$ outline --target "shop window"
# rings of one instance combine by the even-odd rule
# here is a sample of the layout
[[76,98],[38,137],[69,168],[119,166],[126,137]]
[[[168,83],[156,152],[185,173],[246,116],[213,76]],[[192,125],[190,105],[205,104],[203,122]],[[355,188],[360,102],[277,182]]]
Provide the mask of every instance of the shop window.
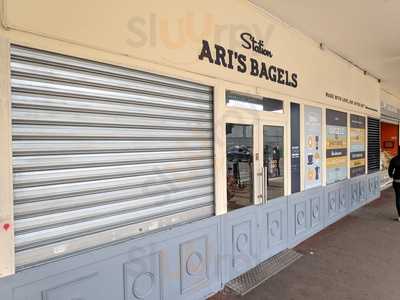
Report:
[[[390,123],[385,122],[381,122],[380,125],[381,126],[380,130],[381,146],[380,144],[381,152],[381,170],[384,171],[384,176],[386,176],[389,165],[391,159],[398,154],[398,135],[399,129],[398,125]],[[391,180],[388,177],[384,180]]]

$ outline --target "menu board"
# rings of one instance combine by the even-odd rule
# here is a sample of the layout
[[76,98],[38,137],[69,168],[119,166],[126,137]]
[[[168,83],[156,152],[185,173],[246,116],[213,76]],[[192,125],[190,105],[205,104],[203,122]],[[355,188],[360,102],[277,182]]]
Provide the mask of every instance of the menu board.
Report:
[[327,184],[331,184],[343,180],[347,178],[347,114],[343,112],[327,109],[326,112],[326,180]]
[[350,177],[354,177],[365,174],[365,134],[366,126],[365,117],[351,114],[350,117]]
[[311,106],[304,106],[304,162],[305,166],[304,171],[304,188],[307,189],[321,185],[321,172],[322,150],[322,141],[321,137],[322,125],[322,111],[320,108]]

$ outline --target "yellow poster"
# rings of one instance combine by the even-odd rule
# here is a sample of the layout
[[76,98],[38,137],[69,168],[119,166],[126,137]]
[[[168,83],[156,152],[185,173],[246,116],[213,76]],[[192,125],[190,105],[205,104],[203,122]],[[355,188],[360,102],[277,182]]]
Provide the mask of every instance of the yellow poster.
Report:
[[366,132],[365,125],[365,117],[351,114],[350,117],[350,176],[353,177],[365,174],[365,154],[366,140],[365,136]]

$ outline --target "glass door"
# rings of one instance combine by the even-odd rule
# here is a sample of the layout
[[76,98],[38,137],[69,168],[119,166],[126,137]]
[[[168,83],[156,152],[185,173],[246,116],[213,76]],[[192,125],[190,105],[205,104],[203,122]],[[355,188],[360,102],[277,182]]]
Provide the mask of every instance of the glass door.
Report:
[[261,156],[260,161],[261,167],[260,172],[257,173],[261,187],[262,199],[264,203],[268,201],[285,195],[285,147],[285,140],[284,125],[273,125],[260,122],[259,130],[260,152]]
[[264,203],[268,201],[285,195],[285,133],[284,126],[279,124],[265,123],[264,121],[254,120],[254,123],[250,122],[246,124],[233,121],[225,124],[226,136],[226,174],[227,196],[227,209],[230,211],[255,204]]

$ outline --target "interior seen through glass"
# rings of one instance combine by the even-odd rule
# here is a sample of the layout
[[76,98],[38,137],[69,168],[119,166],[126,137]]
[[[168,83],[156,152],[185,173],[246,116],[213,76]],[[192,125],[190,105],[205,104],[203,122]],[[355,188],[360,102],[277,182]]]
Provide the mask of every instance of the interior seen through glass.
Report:
[[[227,168],[227,195],[228,211],[247,206],[252,205],[254,197],[255,181],[253,177],[254,163],[254,154],[261,152],[253,149],[254,129],[252,125],[237,124],[229,123],[226,126],[226,146]],[[257,172],[257,183],[262,189],[263,200],[266,201],[284,196],[284,180],[285,176],[284,155],[284,128],[280,126],[263,125],[262,135],[263,160],[260,166],[263,168],[262,173]]]
[[228,211],[253,204],[253,193],[254,185],[253,170],[254,166],[253,157],[253,125],[229,124],[226,124],[226,134],[227,178],[227,195]]
[[275,126],[263,125],[263,163],[264,170],[263,174],[264,188],[264,200],[269,200],[283,196],[284,196],[284,131],[282,126]]

